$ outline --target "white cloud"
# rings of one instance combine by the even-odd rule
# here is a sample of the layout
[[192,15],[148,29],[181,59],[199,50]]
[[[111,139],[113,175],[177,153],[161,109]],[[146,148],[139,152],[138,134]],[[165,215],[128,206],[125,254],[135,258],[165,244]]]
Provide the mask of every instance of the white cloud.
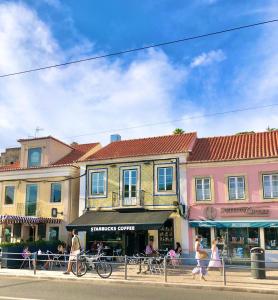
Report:
[[[81,138],[69,137],[87,133],[92,133],[111,129],[112,134],[117,128],[130,127],[147,123],[166,121],[171,119],[173,103],[176,99],[176,92],[186,79],[186,71],[183,66],[178,67],[171,63],[166,55],[162,52],[153,50],[139,56],[127,65],[123,56],[112,62],[105,59],[78,64],[72,66],[5,78],[0,78],[0,136],[2,147],[14,145],[16,139],[32,134],[37,125],[45,129],[44,134],[51,134],[68,141],[77,140],[81,142],[96,140],[108,142],[109,132],[102,135],[89,135]],[[88,41],[78,47],[64,51],[53,36],[49,27],[39,19],[35,11],[21,4],[10,4],[0,4],[0,38],[1,42],[0,53],[0,73],[3,74],[40,66],[67,61],[69,57],[81,57],[80,49],[88,53],[88,47],[92,47]],[[171,131],[173,126],[169,123],[167,128],[154,127],[150,130],[145,128],[124,131],[124,137],[147,136],[166,133]]]
[[224,52],[220,49],[217,50],[213,50],[207,53],[203,53],[192,60],[191,65],[190,63],[191,68],[194,68],[202,66],[206,66],[216,62],[220,62],[226,59]]

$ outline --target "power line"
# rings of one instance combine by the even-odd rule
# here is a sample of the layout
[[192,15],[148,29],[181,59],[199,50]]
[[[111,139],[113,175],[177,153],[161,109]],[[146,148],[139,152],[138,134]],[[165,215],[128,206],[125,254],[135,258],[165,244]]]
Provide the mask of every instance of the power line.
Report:
[[103,134],[107,133],[123,131],[128,130],[141,128],[145,127],[154,126],[165,124],[169,124],[174,122],[185,121],[196,119],[200,119],[206,117],[218,116],[227,114],[240,112],[254,110],[267,108],[271,107],[278,106],[278,102],[273,104],[266,105],[251,107],[243,108],[220,112],[211,113],[207,114],[193,116],[185,118],[176,119],[172,120],[153,123],[144,124],[136,126],[108,130],[91,133],[84,134],[72,136],[68,136],[65,138],[70,138],[81,137],[85,136]]
[[30,69],[6,74],[0,75],[0,78],[7,77],[34,72],[40,71],[53,68],[56,68],[69,65],[85,62],[104,58],[109,57],[121,55],[129,53],[136,52],[153,48],[174,44],[188,41],[202,38],[217,35],[224,33],[240,30],[263,25],[276,22],[278,21],[277,19],[270,20],[237,27],[229,28],[222,30],[204,34],[193,36],[183,38],[175,40],[153,44],[146,46],[125,50],[97,56],[90,57],[82,59],[70,61],[63,63],[56,64],[47,66]]

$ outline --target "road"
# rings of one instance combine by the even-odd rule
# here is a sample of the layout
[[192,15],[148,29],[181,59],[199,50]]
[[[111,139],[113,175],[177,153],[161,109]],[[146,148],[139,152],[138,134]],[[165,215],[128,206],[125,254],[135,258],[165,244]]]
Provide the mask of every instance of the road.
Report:
[[132,284],[102,283],[85,281],[81,282],[72,281],[52,280],[24,279],[4,277],[0,277],[0,300],[4,299],[11,300],[51,300],[55,299],[64,300],[75,300],[79,299],[86,300],[131,300],[140,300],[144,299],[149,300],[173,300],[178,299],[201,300],[239,300],[255,300],[259,299],[270,300],[277,300],[277,295],[267,295],[251,293],[226,292],[220,291],[211,291],[170,287],[152,286],[148,286],[140,284]]

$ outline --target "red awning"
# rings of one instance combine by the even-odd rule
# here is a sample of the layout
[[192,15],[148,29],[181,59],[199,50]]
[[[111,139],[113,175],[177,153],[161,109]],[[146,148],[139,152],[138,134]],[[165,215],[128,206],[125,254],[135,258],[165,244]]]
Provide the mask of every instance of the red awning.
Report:
[[57,224],[61,223],[62,220],[61,219],[51,218],[40,217],[26,216],[6,215],[0,215],[0,224],[12,224],[16,223],[29,224],[37,224],[44,223]]

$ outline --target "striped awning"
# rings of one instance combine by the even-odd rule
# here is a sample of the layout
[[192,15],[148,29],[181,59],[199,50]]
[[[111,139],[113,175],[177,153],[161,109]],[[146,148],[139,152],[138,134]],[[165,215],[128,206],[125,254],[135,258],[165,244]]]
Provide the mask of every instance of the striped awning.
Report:
[[62,220],[61,219],[53,218],[39,217],[27,216],[7,215],[0,215],[0,224],[12,224],[16,223],[27,224],[40,224],[42,223],[57,224],[61,223]]

